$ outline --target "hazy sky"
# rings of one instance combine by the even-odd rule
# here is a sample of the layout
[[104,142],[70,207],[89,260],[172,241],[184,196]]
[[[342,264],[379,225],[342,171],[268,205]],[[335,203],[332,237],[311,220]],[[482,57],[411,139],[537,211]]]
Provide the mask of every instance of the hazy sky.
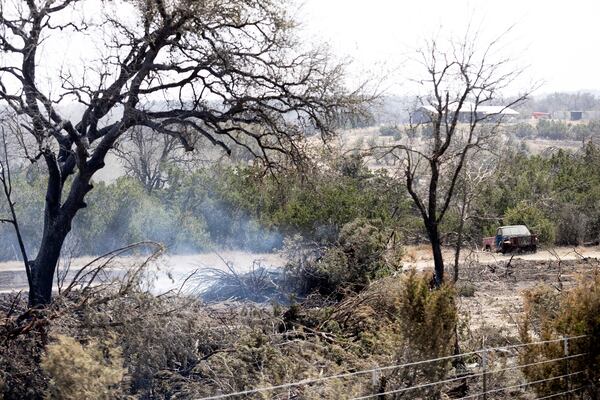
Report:
[[[600,95],[600,0],[572,0],[568,1],[548,0],[411,0],[289,0],[295,3],[294,17],[302,23],[302,37],[316,43],[328,43],[333,51],[341,57],[351,57],[354,61],[351,71],[359,78],[387,76],[384,89],[400,94],[414,94],[407,90],[405,82],[416,75],[407,61],[426,38],[464,34],[469,20],[475,29],[483,33],[482,43],[513,25],[513,29],[506,39],[507,50],[518,66],[529,66],[522,84],[526,88],[529,81],[545,82],[535,95],[558,91],[595,91]],[[65,64],[87,65],[76,54],[90,58],[90,47],[100,46],[90,37],[74,37],[65,35],[54,40],[60,45],[49,45],[40,55],[40,60],[55,59],[59,69]],[[96,15],[101,3],[89,2],[82,8],[87,15]],[[55,71],[50,71],[48,76],[56,76]]]
[[[468,22],[481,27],[481,31],[490,36],[499,34],[512,25],[517,24],[510,35],[511,52],[520,65],[529,66],[528,75],[531,80],[544,80],[544,85],[537,93],[560,91],[600,90],[600,0],[498,0],[494,1],[432,0],[403,1],[398,0],[305,0],[297,16],[303,21],[305,32],[310,36],[327,41],[337,54],[352,57],[356,62],[355,70],[377,70],[382,67],[387,70],[392,70],[403,63],[409,53],[415,49],[423,39],[438,33],[463,33]],[[390,76],[392,90],[402,92],[400,83],[408,72],[401,67]]]

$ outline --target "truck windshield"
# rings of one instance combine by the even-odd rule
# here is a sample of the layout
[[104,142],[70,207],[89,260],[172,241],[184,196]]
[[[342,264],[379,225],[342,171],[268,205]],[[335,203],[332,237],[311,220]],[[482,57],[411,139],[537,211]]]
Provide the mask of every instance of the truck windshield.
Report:
[[515,226],[512,226],[502,227],[502,235],[507,236],[526,236],[530,235],[530,233],[527,227],[523,225],[519,225]]

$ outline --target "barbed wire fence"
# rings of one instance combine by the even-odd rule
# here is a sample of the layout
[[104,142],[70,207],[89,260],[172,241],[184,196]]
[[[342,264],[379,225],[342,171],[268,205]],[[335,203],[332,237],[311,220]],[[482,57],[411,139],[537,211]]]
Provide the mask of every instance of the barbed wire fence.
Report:
[[[587,335],[582,335],[506,346],[487,348],[444,357],[386,366],[296,381],[273,386],[262,387],[229,393],[217,394],[196,400],[204,400],[268,398],[281,400],[286,399],[303,399],[304,388],[328,384],[332,381],[342,381],[344,387],[351,382],[355,394],[357,386],[362,395],[339,392],[337,398],[358,400],[369,399],[447,399],[460,400],[473,399],[490,400],[505,399],[509,396],[515,399],[566,399],[570,400],[581,399],[588,386],[585,382],[586,369],[574,361],[583,359],[589,353],[580,350],[588,347],[587,343],[594,338]],[[520,351],[537,346],[550,346],[562,346],[562,354],[558,357],[521,363]],[[524,369],[545,365],[553,364],[560,373],[531,381],[526,380]],[[419,371],[428,371],[449,363],[455,364],[450,373],[440,379],[429,381]],[[549,385],[551,392],[536,398],[538,385]]]

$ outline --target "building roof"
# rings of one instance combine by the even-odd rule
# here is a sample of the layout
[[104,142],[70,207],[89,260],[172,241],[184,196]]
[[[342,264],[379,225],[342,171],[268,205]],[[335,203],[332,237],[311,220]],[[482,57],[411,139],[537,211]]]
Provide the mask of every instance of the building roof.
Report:
[[[466,113],[475,111],[487,115],[518,115],[520,113],[508,107],[504,106],[475,105],[474,103],[468,102],[464,102],[462,106],[458,112],[464,112]],[[427,110],[427,111],[432,113],[436,113],[438,112],[437,108],[431,105],[425,105],[420,108]],[[449,111],[456,112],[457,110],[457,103],[451,103],[448,107]]]

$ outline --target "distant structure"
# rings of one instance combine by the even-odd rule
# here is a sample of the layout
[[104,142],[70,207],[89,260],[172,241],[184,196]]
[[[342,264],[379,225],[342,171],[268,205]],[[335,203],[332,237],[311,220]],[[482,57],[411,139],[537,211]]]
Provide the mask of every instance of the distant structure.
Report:
[[550,113],[546,112],[533,112],[532,114],[532,118],[537,120],[542,119],[551,119],[552,117],[552,115]]
[[552,113],[551,118],[566,121],[581,121],[600,120],[600,110],[557,110]]
[[583,119],[583,111],[570,111],[570,120],[573,121],[578,121]]
[[[479,119],[483,122],[496,122],[501,120],[505,122],[514,119],[519,113],[511,108],[503,106],[489,106],[477,105],[465,101],[459,111],[456,103],[448,105],[448,109],[451,114],[458,113],[458,121],[466,123],[475,119]],[[432,122],[439,114],[437,109],[431,105],[424,105],[415,110],[412,115],[412,123],[425,123]]]

